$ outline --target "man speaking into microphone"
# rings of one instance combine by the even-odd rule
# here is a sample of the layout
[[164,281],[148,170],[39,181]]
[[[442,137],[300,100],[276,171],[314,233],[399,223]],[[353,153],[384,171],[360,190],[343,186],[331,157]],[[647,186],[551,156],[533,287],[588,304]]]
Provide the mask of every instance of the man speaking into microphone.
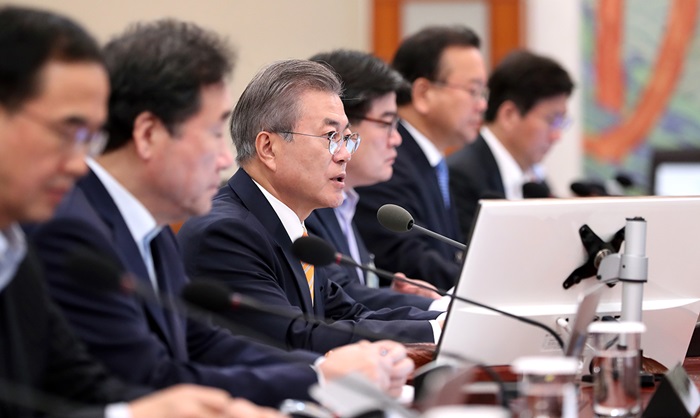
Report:
[[[187,280],[174,234],[167,225],[191,216],[208,212],[219,182],[219,173],[233,162],[224,133],[232,102],[225,79],[233,67],[229,49],[217,35],[190,23],[168,20],[138,24],[105,45],[104,54],[112,88],[107,119],[109,138],[104,153],[88,161],[89,171],[63,200],[55,218],[40,227],[33,236],[46,267],[51,293],[91,352],[116,374],[130,382],[152,387],[166,387],[176,383],[189,382],[212,386],[263,405],[278,406],[285,398],[310,399],[308,388],[315,383],[358,371],[388,393],[398,391],[412,367],[403,347],[389,341],[357,344],[337,349],[320,363],[318,353],[285,351],[255,343],[191,319],[162,306],[179,295]],[[74,280],[65,260],[80,247],[97,251],[132,275],[142,287],[152,289],[162,301],[142,300],[132,294],[97,292]]]
[[[340,98],[341,82],[327,66],[307,60],[287,60],[273,63],[259,72],[247,86],[233,111],[231,122],[231,136],[236,147],[239,169],[219,191],[209,214],[187,220],[178,234],[188,274],[192,277],[205,277],[220,280],[237,293],[254,297],[272,306],[286,309],[298,318],[282,320],[278,317],[241,310],[229,313],[238,322],[253,326],[290,348],[304,348],[322,352],[364,338],[368,334],[412,342],[434,342],[441,328],[439,324],[429,322],[440,314],[407,307],[372,311],[350,297],[333,281],[333,276],[347,274],[339,266],[317,267],[302,263],[292,252],[292,242],[306,233],[304,221],[315,208],[336,207],[342,203],[347,163],[360,144],[360,136],[352,132]],[[304,314],[324,318],[328,324],[305,320]]]
[[[392,167],[397,154],[396,149],[401,143],[401,137],[396,129],[398,118],[395,92],[406,84],[402,76],[378,58],[365,52],[346,50],[336,50],[331,52],[314,55],[311,60],[328,65],[337,73],[343,82],[344,91],[341,98],[347,115],[352,127],[362,137],[362,145],[347,164],[342,204],[335,208],[323,208],[314,210],[305,223],[309,231],[329,241],[341,252],[352,257],[358,264],[372,264],[372,257],[352,220],[359,197],[354,187],[367,186],[388,180],[392,174]],[[378,276],[351,266],[345,266],[347,276],[341,277],[337,281],[351,297],[371,309],[380,309],[386,307],[414,306],[423,309],[430,309],[438,294],[402,281],[391,281],[391,288],[376,288],[378,284],[369,283]]]

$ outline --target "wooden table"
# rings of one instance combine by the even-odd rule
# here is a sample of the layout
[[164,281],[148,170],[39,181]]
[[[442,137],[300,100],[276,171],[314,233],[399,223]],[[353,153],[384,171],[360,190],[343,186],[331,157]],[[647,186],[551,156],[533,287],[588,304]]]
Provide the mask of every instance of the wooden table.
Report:
[[[409,355],[414,361],[418,368],[432,360],[434,353],[434,345],[428,344],[408,345]],[[584,418],[593,417],[592,404],[592,386],[589,384],[583,384],[581,392],[579,417]],[[683,366],[686,372],[695,385],[700,389],[700,357],[689,357],[684,360]],[[504,382],[513,382],[517,381],[517,376],[512,373],[509,366],[493,366],[492,368],[500,377]],[[480,370],[474,370],[470,376],[465,377],[466,381],[475,381],[482,382],[491,381],[491,378],[484,372]],[[650,388],[642,388],[642,398],[643,406],[646,406],[654,392],[656,387]],[[488,397],[481,396],[476,398],[472,397],[470,403],[493,403],[495,400],[494,396]],[[700,413],[695,416],[700,418]]]

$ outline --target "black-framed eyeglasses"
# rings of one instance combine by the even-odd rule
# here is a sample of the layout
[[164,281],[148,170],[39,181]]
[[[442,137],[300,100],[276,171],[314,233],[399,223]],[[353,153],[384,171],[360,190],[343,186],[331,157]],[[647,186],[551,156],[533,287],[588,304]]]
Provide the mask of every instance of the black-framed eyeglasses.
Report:
[[36,114],[25,109],[22,109],[17,113],[51,131],[57,136],[64,141],[66,145],[71,146],[73,150],[77,150],[84,151],[89,157],[94,157],[102,153],[107,143],[108,135],[106,131],[102,130],[92,130],[86,126],[68,127],[59,126],[54,122],[48,120],[43,117]]
[[477,87],[469,87],[448,83],[444,81],[436,80],[428,80],[433,84],[440,86],[463,91],[468,93],[473,99],[477,100],[482,99],[488,102],[489,95],[489,91],[487,87],[483,86]]
[[354,119],[363,120],[375,123],[382,125],[386,127],[388,136],[391,136],[393,132],[397,127],[399,121],[399,117],[395,116],[389,121],[365,116],[351,115],[347,115],[349,119]]
[[359,133],[353,133],[345,135],[340,134],[338,131],[332,131],[322,135],[318,135],[286,131],[281,131],[277,133],[284,134],[297,135],[327,139],[329,142],[328,150],[332,156],[339,152],[341,142],[345,142],[345,146],[349,153],[351,154],[355,153],[360,144],[361,139]]

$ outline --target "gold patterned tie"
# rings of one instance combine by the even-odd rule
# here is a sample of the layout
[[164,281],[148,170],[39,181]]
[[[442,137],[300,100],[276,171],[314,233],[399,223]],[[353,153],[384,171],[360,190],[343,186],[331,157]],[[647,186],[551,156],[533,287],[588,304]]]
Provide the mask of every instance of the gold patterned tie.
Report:
[[[313,306],[314,300],[314,266],[305,262],[301,262],[302,267],[304,271],[311,296],[312,304]],[[305,226],[304,228],[303,235],[304,237],[308,236]]]

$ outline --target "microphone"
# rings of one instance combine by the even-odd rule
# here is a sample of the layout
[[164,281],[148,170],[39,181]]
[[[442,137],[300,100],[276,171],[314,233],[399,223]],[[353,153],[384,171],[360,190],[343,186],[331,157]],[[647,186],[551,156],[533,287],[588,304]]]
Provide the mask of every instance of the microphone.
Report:
[[575,182],[570,185],[571,190],[577,197],[609,196],[609,195],[603,184],[592,182]]
[[[328,326],[331,320],[327,321],[304,313],[295,313],[285,309],[265,304],[251,297],[230,291],[224,284],[216,280],[201,278],[188,283],[183,289],[182,296],[185,301],[206,310],[217,313],[224,312],[231,309],[248,309],[273,315],[292,320],[303,319],[314,325]],[[415,341],[404,341],[397,337],[377,334],[362,328],[354,328],[340,331],[354,334],[358,336],[372,340],[390,339],[399,342],[410,343]]]
[[377,210],[377,218],[380,224],[386,228],[394,232],[406,232],[413,229],[446,243],[463,251],[467,248],[464,244],[415,224],[413,217],[406,209],[394,204],[385,204]]
[[538,182],[525,182],[522,187],[522,193],[524,198],[548,198],[552,197],[549,188],[544,183]]
[[82,285],[95,291],[110,292],[118,292],[135,295],[145,302],[155,304],[176,313],[204,324],[213,324],[237,334],[246,336],[254,340],[286,351],[287,347],[260,332],[243,325],[236,324],[222,317],[213,315],[209,312],[178,298],[177,296],[156,291],[152,286],[145,284],[132,275],[125,271],[113,260],[90,249],[83,247],[69,254],[66,260],[65,266],[71,278]]
[[570,185],[571,192],[580,197],[607,196],[618,196],[625,195],[626,190],[631,188],[636,184],[632,178],[632,177],[622,172],[618,172],[613,179],[609,179],[604,182],[587,181],[575,182]]
[[338,252],[329,244],[324,240],[316,236],[306,236],[298,238],[293,244],[292,247],[293,254],[302,261],[309,264],[321,266],[332,264],[346,264],[363,270],[372,272],[381,277],[391,280],[406,282],[418,287],[434,291],[442,296],[447,296],[453,299],[497,313],[540,328],[551,334],[556,339],[563,351],[564,343],[560,336],[545,324],[523,317],[468,299],[436,289],[405,279],[387,271],[358,263],[350,257]]

